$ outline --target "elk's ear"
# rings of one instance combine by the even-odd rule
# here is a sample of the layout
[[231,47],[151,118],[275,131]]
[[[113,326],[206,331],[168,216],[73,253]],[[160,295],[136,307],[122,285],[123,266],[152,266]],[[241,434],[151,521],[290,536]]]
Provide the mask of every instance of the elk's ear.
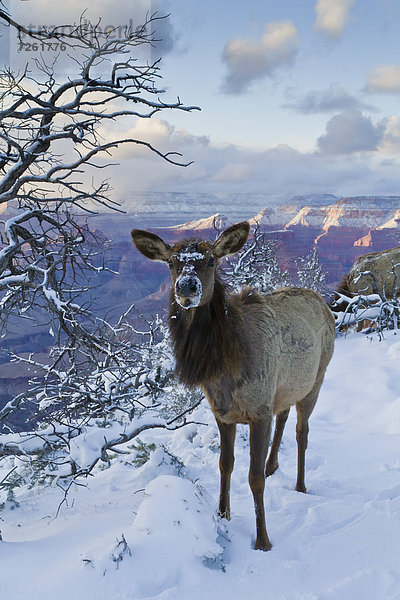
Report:
[[131,232],[133,241],[137,249],[146,257],[155,261],[163,261],[165,262],[169,260],[170,252],[170,246],[164,242],[161,238],[154,234],[146,231],[134,229]]
[[240,250],[247,240],[250,229],[249,223],[245,221],[231,226],[227,229],[218,237],[213,246],[213,251],[216,257],[219,258],[236,253]]

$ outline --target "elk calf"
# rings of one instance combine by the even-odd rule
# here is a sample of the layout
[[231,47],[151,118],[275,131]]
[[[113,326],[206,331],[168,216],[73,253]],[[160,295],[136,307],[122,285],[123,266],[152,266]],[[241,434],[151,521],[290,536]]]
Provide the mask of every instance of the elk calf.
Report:
[[[249,288],[237,294],[229,294],[217,275],[217,266],[223,257],[236,253],[246,242],[249,232],[249,223],[243,222],[230,227],[213,243],[196,239],[184,240],[171,247],[155,234],[139,230],[132,230],[132,238],[139,251],[149,259],[167,262],[170,269],[173,284],[170,299],[169,325],[176,359],[176,373],[181,381],[190,386],[200,386],[206,395],[217,422],[221,440],[220,463],[221,483],[219,505],[219,515],[230,519],[229,489],[234,460],[234,443],[237,423],[245,423],[250,425],[250,459],[249,482],[254,500],[257,533],[255,549],[268,550],[272,547],[266,531],[264,504],[265,476],[271,475],[278,467],[278,451],[290,407],[296,404],[297,414],[298,471],[296,489],[305,493],[304,471],[308,432],[308,419],[315,405],[327,366],[332,356],[335,334],[333,317],[323,299],[313,291],[296,288],[286,288],[264,296]],[[272,419],[276,414],[276,428],[269,457],[266,463]]]

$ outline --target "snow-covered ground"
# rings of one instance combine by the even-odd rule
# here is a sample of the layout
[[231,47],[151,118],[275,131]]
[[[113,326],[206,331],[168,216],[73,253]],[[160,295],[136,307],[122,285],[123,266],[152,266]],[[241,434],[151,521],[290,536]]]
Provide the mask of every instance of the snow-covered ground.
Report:
[[190,425],[172,433],[156,431],[141,435],[143,441],[157,444],[147,463],[138,468],[118,457],[110,468],[100,471],[83,486],[72,490],[55,519],[56,510],[63,497],[58,487],[24,490],[17,499],[20,507],[7,506],[0,514],[0,527],[4,541],[0,543],[0,598],[6,600],[114,600],[150,598],[160,600],[241,599],[259,600],[400,600],[400,335],[387,334],[382,342],[353,334],[337,340],[335,353],[310,424],[309,448],[307,452],[306,495],[294,491],[296,470],[295,411],[289,417],[281,449],[279,470],[266,482],[267,527],[274,548],[268,553],[252,550],[255,528],[252,501],[247,481],[248,461],[247,427],[238,427],[235,468],[232,483],[232,518],[230,522],[215,519],[218,490],[218,436],[212,415],[206,405],[200,407],[192,418],[205,425]]

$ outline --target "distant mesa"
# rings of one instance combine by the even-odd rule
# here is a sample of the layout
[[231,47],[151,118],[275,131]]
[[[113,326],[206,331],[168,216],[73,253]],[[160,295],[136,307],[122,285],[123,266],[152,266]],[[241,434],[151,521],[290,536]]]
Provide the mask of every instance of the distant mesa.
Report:
[[322,193],[320,194],[312,193],[301,195],[296,195],[292,197],[291,203],[303,206],[314,206],[312,205],[323,206],[332,204],[338,200],[336,196],[332,194],[326,194]]
[[[292,225],[311,226],[318,226],[326,219],[324,226],[359,226],[363,220],[368,229],[377,227],[394,217],[394,213],[400,209],[400,196],[370,196],[338,197],[332,194],[302,194],[284,198],[265,193],[234,193],[220,194],[179,192],[138,192],[132,194],[123,207],[132,217],[138,227],[145,224],[149,227],[178,227],[184,230],[193,223],[193,228],[206,229],[208,220],[216,214],[224,216],[230,224],[242,220],[257,221],[262,225],[288,227]],[[375,221],[366,223],[370,218]]]
[[400,245],[399,230],[395,228],[384,227],[382,228],[371,229],[368,233],[355,241],[353,246],[360,249],[359,255],[364,253],[362,250],[363,248],[375,251],[379,251]]
[[271,207],[265,207],[253,217],[249,219],[250,225],[258,224],[262,226],[274,226],[272,227],[280,226],[284,228],[298,212],[299,208],[297,204],[284,204]]
[[184,192],[146,192],[132,192],[130,198],[125,201],[122,208],[134,218],[137,225],[142,225],[147,221],[147,226],[162,227],[185,225],[192,221],[206,219],[217,211],[228,218],[231,223],[243,220],[252,220],[258,212],[259,220],[263,216],[268,221],[268,210],[274,214],[274,220],[278,219],[278,223],[284,225],[304,206],[326,206],[337,201],[337,197],[332,194],[318,194],[312,193],[283,198],[267,193],[221,193],[217,194]]
[[373,246],[374,232],[373,230],[370,230],[366,235],[362,237],[355,241],[353,245],[356,247],[369,247]]
[[294,217],[286,224],[286,228],[291,228],[296,226],[311,227],[322,227],[327,217],[327,210],[323,207],[317,207],[305,206],[299,210]]
[[[356,257],[366,251],[380,251],[400,244],[400,196],[356,196],[339,198],[332,194],[303,194],[278,199],[267,193],[231,193],[223,194],[160,192],[135,192],[125,205],[128,215],[109,212],[90,217],[90,226],[100,231],[114,243],[111,253],[112,267],[123,273],[123,277],[109,275],[103,286],[104,302],[108,301],[110,306],[144,300],[150,294],[158,293],[159,287],[169,276],[160,265],[142,261],[131,244],[130,231],[132,227],[151,229],[171,243],[188,236],[216,237],[218,232],[236,222],[247,219],[253,227],[258,223],[264,231],[267,239],[280,241],[280,252],[285,265],[295,264],[296,258],[306,255],[312,247],[317,247],[321,261],[328,272],[328,282],[333,285],[353,263]],[[126,279],[131,280],[130,287],[125,285]],[[11,215],[10,207],[3,214]]]
[[208,217],[194,220],[193,220],[180,224],[163,228],[161,227],[157,228],[160,230],[165,229],[170,230],[172,229],[176,231],[193,231],[193,232],[205,230],[215,229],[219,231],[224,229],[233,224],[230,219],[226,216],[220,213],[216,213]]
[[393,217],[383,224],[377,227],[377,230],[390,229],[400,229],[400,209],[398,210],[397,210],[393,216]]

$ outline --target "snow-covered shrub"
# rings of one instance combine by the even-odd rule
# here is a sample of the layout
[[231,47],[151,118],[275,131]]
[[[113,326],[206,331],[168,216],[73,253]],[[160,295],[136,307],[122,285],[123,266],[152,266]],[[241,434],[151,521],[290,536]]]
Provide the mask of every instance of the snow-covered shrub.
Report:
[[331,306],[338,332],[344,332],[351,328],[355,328],[366,333],[376,333],[381,336],[385,330],[399,329],[400,325],[400,303],[398,297],[392,298],[386,298],[381,296],[381,294],[359,295],[352,296],[337,292],[336,297]]
[[275,240],[265,240],[265,233],[261,231],[259,225],[256,223],[252,237],[239,252],[232,257],[228,257],[223,268],[223,275],[229,285],[234,291],[238,291],[244,286],[250,286],[255,288],[261,293],[267,293],[281,287],[291,285],[291,279],[287,270],[282,271],[278,263],[279,243]]
[[136,452],[136,456],[131,461],[134,465],[139,467],[145,464],[149,460],[151,453],[156,450],[156,445],[153,443],[147,443],[143,442],[140,438],[137,438],[135,442],[129,447]]
[[[261,231],[257,223],[253,230],[253,236],[245,245],[241,251],[231,258],[227,257],[223,272],[227,282],[236,292],[244,286],[252,286],[261,293],[268,293],[280,288],[294,284],[288,271],[280,268],[278,260],[280,247],[278,240],[265,240],[265,232]],[[297,275],[295,284],[300,287],[314,290],[322,294],[326,293],[325,283],[326,275],[320,262],[317,249],[313,248],[307,255],[296,260],[296,267]]]
[[337,331],[342,332],[352,328],[369,333],[376,333],[382,337],[384,330],[398,329],[400,325],[400,292],[397,278],[396,265],[392,263],[392,271],[387,274],[393,279],[389,290],[380,283],[384,278],[369,270],[358,273],[357,281],[365,278],[374,293],[364,294],[352,294],[348,288],[345,277],[340,291],[335,292],[335,296],[331,303],[331,308],[335,318]]
[[316,248],[313,248],[306,256],[298,258],[296,261],[297,275],[298,280],[297,285],[300,287],[310,289],[322,293],[325,289],[325,283],[326,275],[320,262],[318,252]]
[[129,312],[112,327],[108,325],[108,349],[88,354],[85,346],[65,349],[61,347],[53,350],[53,362],[50,366],[38,363],[32,358],[15,358],[41,368],[43,376],[33,379],[27,392],[9,403],[0,413],[0,417],[7,417],[10,411],[19,409],[27,402],[36,409],[37,427],[30,431],[0,435],[0,497],[3,501],[17,483],[30,485],[64,479],[68,488],[70,480],[84,477],[91,473],[99,461],[108,466],[111,460],[121,454],[132,454],[131,464],[144,464],[152,449],[151,444],[141,448],[129,446],[129,442],[146,430],[154,428],[176,429],[186,423],[186,415],[202,401],[202,394],[196,390],[188,390],[177,384],[173,373],[174,361],[166,324],[157,317],[151,321],[142,319],[142,330],[135,328],[128,319]]

